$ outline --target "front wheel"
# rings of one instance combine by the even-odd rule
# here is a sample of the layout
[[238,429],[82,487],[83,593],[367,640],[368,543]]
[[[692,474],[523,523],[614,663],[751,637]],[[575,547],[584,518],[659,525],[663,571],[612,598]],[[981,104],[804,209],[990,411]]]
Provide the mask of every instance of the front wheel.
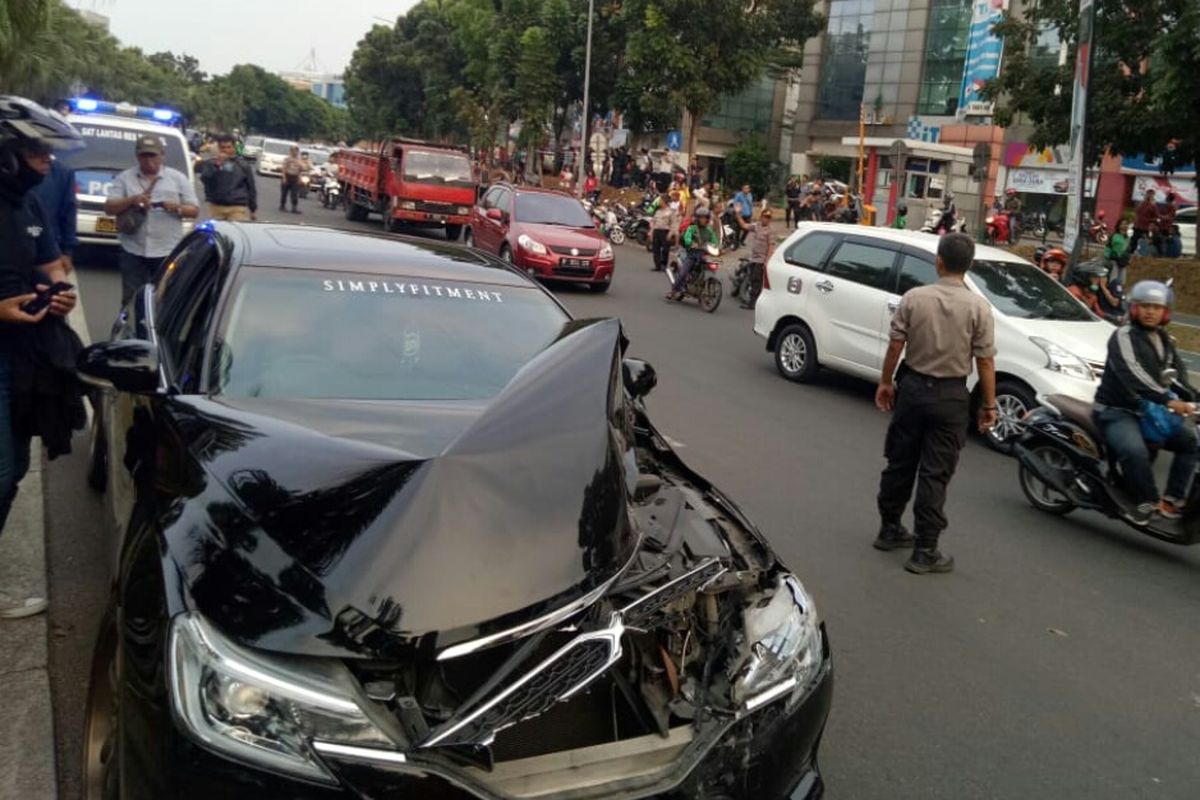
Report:
[[106,800],[120,795],[118,708],[117,632],[114,614],[111,609],[103,618],[94,651],[85,710],[83,738],[82,797],[86,800]]
[[993,449],[999,452],[1007,452],[1021,429],[1021,424],[1026,414],[1037,406],[1036,398],[1029,389],[1022,384],[1009,380],[1001,380],[996,385],[997,423],[985,436],[986,443]]
[[699,298],[700,307],[705,311],[710,313],[715,311],[720,304],[723,294],[723,288],[718,278],[706,278],[701,290]]
[[[1055,515],[1065,515],[1076,508],[1075,503],[1042,481],[1023,461],[1019,468],[1019,482],[1022,490],[1028,501],[1036,508],[1044,512]],[[1056,448],[1049,446],[1041,446],[1030,451],[1030,457],[1042,460],[1049,468],[1066,472],[1072,472],[1072,466],[1067,456]]]
[[626,240],[626,235],[623,229],[619,227],[614,227],[609,233],[609,237],[613,244],[622,245]]

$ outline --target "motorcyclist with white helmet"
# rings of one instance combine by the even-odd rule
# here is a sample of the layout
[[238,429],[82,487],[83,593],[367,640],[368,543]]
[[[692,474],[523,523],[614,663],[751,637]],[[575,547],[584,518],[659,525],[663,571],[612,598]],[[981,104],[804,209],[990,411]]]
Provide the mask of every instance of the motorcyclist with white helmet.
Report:
[[941,218],[938,221],[936,228],[934,232],[940,235],[946,233],[954,231],[957,219],[957,214],[956,207],[954,203],[954,195],[951,191],[946,191],[944,198]]
[[[1094,419],[1111,454],[1121,466],[1126,489],[1131,493],[1134,505],[1126,516],[1135,524],[1146,525],[1154,514],[1170,519],[1179,518],[1200,457],[1190,402],[1198,396],[1187,380],[1187,370],[1164,326],[1169,321],[1170,288],[1159,281],[1141,281],[1133,287],[1130,296],[1130,321],[1116,330],[1109,340],[1106,365],[1094,402]],[[1175,453],[1164,496],[1160,497],[1152,470],[1148,437],[1155,439],[1151,443]],[[1168,368],[1178,373],[1173,383],[1163,375]]]

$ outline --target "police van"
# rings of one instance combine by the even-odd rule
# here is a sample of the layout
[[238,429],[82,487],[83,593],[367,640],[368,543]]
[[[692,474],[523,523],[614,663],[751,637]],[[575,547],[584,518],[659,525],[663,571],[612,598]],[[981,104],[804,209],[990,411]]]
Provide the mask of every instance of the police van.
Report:
[[[185,136],[175,125],[180,117],[175,111],[83,98],[70,100],[72,111],[67,118],[86,143],[86,148],[55,154],[62,164],[75,172],[77,211],[77,236],[83,244],[117,244],[116,218],[105,214],[103,209],[108,190],[117,174],[128,168],[137,166],[135,143],[138,137],[148,134],[159,136],[164,146],[164,166],[176,169],[194,181],[194,171]],[[192,221],[184,220],[184,232],[190,232]]]

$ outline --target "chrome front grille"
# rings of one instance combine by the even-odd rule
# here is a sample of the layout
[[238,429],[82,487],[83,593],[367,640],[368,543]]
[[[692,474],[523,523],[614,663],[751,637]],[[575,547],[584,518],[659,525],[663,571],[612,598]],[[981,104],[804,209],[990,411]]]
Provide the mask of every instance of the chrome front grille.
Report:
[[[430,733],[420,746],[487,745],[499,731],[544,713],[556,704],[567,700],[599,677],[622,657],[622,638],[627,627],[643,629],[651,627],[662,612],[689,593],[702,589],[727,571],[718,558],[711,558],[686,573],[651,590],[612,614],[606,628],[581,633],[544,659],[506,688],[487,698],[467,702],[452,719]],[[459,646],[466,653],[474,648]]]
[[559,255],[584,258],[585,257],[593,257],[597,254],[597,249],[579,248],[575,248],[560,246],[550,246],[551,251]]
[[568,699],[600,675],[622,656],[621,641],[624,627],[618,615],[614,615],[609,627],[602,630],[581,634],[540,663],[503,691],[432,732],[420,746],[425,747],[489,743],[500,730],[543,713],[556,703]]

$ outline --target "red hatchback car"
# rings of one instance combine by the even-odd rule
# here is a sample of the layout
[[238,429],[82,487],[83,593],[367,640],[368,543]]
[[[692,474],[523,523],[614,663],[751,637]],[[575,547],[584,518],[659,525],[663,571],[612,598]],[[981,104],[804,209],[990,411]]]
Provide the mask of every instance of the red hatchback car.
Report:
[[561,191],[522,187],[502,183],[492,185],[473,208],[469,225],[464,234],[465,244],[496,254],[536,278],[584,283],[597,292],[605,292],[613,282],[614,254],[610,243],[596,228],[593,221],[577,199]]

